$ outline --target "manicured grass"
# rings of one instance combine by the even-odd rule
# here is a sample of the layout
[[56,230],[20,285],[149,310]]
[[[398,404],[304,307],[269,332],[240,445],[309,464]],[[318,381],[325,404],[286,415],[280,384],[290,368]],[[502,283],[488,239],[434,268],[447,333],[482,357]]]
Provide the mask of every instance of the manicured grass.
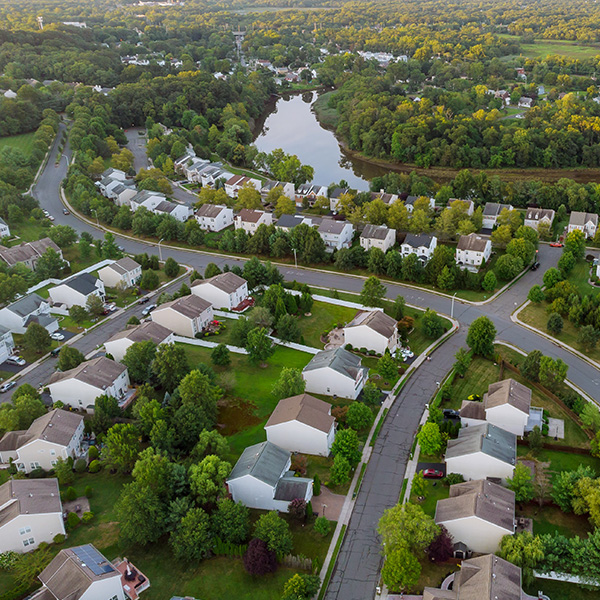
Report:
[[434,518],[438,499],[439,500],[444,499],[449,497],[449,486],[443,485],[441,481],[431,480],[425,479],[425,496],[423,501],[419,501],[413,489],[411,492],[410,502],[421,506],[425,513]]
[[481,396],[486,392],[490,384],[499,380],[500,369],[499,364],[495,366],[493,362],[478,356],[475,356],[472,361],[463,379],[456,377],[451,387],[451,400],[442,403],[443,408],[459,409],[463,400],[467,400],[471,394],[477,394]]
[[218,316],[215,316],[215,320],[217,320],[225,325],[225,327],[220,329],[218,334],[207,336],[209,337],[203,338],[207,341],[213,342],[218,344],[223,343],[229,345],[235,345],[232,341],[232,333],[233,327],[236,323],[236,319],[229,319]]
[[[46,353],[38,353],[34,350],[28,350],[23,347],[22,342],[24,334],[13,334],[13,338],[16,346],[21,347],[18,354],[28,362],[26,363],[32,363],[40,359]],[[49,351],[58,346],[60,344],[56,341],[52,340],[51,345],[48,351]]]
[[551,534],[557,532],[567,537],[572,537],[577,536],[585,538],[592,529],[588,519],[584,516],[571,513],[564,513],[556,506],[546,506],[540,507],[536,504],[530,504],[517,511],[517,517],[522,516],[532,518],[534,522],[533,524],[534,534]]
[[537,593],[540,589],[546,595],[553,600],[597,600],[599,593],[598,588],[589,589],[585,589],[580,585],[571,583],[561,582],[554,580],[538,578],[532,586],[523,586],[526,592],[537,597]]
[[600,293],[600,289],[589,284],[588,282],[590,275],[591,263],[584,261],[579,261],[568,276],[567,280],[575,286],[582,295],[596,295]]
[[418,593],[422,593],[424,587],[428,587],[439,588],[444,579],[454,571],[459,568],[451,563],[446,563],[438,564],[431,561],[426,557],[425,557],[420,560],[422,568],[421,575],[418,582],[413,591]]
[[[11,236],[20,238],[11,245],[16,245],[23,242],[34,241],[41,239],[48,236],[49,226],[44,226],[41,221],[33,220],[24,220],[18,223],[9,223],[10,226]],[[46,220],[46,224],[51,222]]]
[[85,329],[91,328],[94,324],[91,320],[87,319],[79,325],[74,322],[71,317],[67,315],[62,317],[62,315],[58,317],[59,323],[59,327],[68,331],[75,333],[79,333]]
[[307,455],[308,462],[307,469],[307,477],[312,478],[318,474],[322,486],[325,486],[334,493],[344,495],[348,493],[351,481],[354,475],[354,469],[350,475],[350,479],[347,483],[340,485],[336,485],[329,482],[330,470],[333,463],[333,457],[311,456]]
[[14,136],[0,137],[0,150],[5,147],[10,147],[18,149],[28,157],[34,146],[35,132],[31,132],[29,133],[19,134]]
[[321,334],[326,330],[332,329],[336,324],[343,325],[351,321],[358,311],[352,308],[324,302],[314,301],[310,317],[302,316],[299,320],[300,329],[306,345],[322,349],[324,346],[320,339]]
[[[600,474],[600,459],[587,455],[564,452],[557,450],[549,450],[543,449],[536,457],[538,461],[549,463],[549,469],[550,474],[566,471],[576,470],[579,465],[588,466],[594,469],[597,474]],[[529,455],[529,448],[525,446],[517,446],[517,453],[518,457],[523,457]]]
[[70,264],[72,273],[76,273],[101,261],[103,259],[98,256],[93,248],[92,249],[89,256],[85,260],[81,258],[79,249],[77,245],[75,245],[63,249],[63,256]]

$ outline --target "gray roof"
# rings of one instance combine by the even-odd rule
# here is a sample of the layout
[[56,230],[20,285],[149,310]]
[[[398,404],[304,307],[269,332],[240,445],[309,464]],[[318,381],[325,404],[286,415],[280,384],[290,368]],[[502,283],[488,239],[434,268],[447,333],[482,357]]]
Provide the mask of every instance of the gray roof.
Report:
[[156,206],[154,210],[170,214],[177,206],[177,205],[165,199],[165,200],[160,201]]
[[112,342],[121,339],[127,339],[135,343],[135,342],[152,341],[158,345],[168,338],[173,332],[167,328],[160,324],[152,321],[148,321],[121,331],[112,336],[107,342]]
[[529,208],[526,213],[525,220],[539,221],[546,218],[552,222],[555,215],[555,211],[551,209],[535,208]]
[[341,234],[345,226],[347,225],[347,221],[339,221],[332,219],[323,219],[321,223],[318,228],[318,233]]
[[107,266],[112,269],[121,275],[135,270],[141,267],[138,263],[129,257],[125,257]]
[[98,357],[82,363],[78,366],[72,369],[62,372],[56,372],[50,377],[49,384],[68,379],[73,379],[81,381],[103,390],[110,386],[127,368],[123,365],[105,357]]
[[342,194],[346,194],[349,193],[350,189],[349,188],[345,188],[335,187],[331,192],[330,197],[334,199],[339,199]]
[[154,312],[158,312],[165,309],[171,309],[191,319],[196,318],[202,314],[206,310],[212,306],[211,303],[195,295],[187,295],[172,301],[162,304],[156,308]]
[[194,287],[197,287],[209,283],[221,290],[229,294],[234,292],[247,283],[245,279],[231,272],[226,272],[224,273],[218,274],[206,280],[196,280]]
[[275,488],[277,484],[287,466],[291,453],[267,441],[246,448],[238,460],[226,481],[231,481],[249,474]]
[[458,242],[457,247],[458,250],[473,251],[480,252],[484,252],[487,245],[489,241],[489,239],[481,237],[474,233],[467,235],[461,235]]
[[227,208],[223,205],[204,204],[197,209],[196,214],[198,217],[215,218],[223,211]]
[[74,277],[65,281],[61,285],[65,285],[78,292],[83,295],[87,296],[97,290],[96,283],[98,279],[90,273],[80,273]]
[[62,513],[62,507],[57,479],[20,479],[10,480],[0,486],[0,506],[6,505],[0,511],[0,528],[18,515],[52,513]]
[[343,348],[339,347],[334,349],[321,351],[314,356],[308,364],[304,367],[303,371],[309,371],[329,367],[347,377],[355,379],[359,371],[369,371],[366,367],[361,366],[361,358]]
[[402,244],[406,244],[412,247],[412,248],[425,247],[429,248],[433,239],[433,236],[424,233],[418,234],[407,233],[405,238]]
[[514,207],[508,204],[495,203],[487,202],[484,207],[483,212],[483,216],[491,216],[495,217],[499,216],[502,210],[506,209],[510,210]]
[[508,404],[528,415],[530,411],[532,393],[531,389],[511,378],[490,384],[484,402],[486,410],[506,404]]
[[570,213],[569,225],[574,225],[583,226],[587,223],[591,221],[594,225],[598,225],[598,215],[594,213],[588,213],[582,212],[574,211]]
[[159,197],[163,199],[166,199],[164,195],[158,192],[147,190],[140,190],[136,195],[131,198],[132,203],[140,204],[148,199],[153,198]]
[[389,339],[396,333],[397,321],[380,310],[373,310],[371,311],[358,311],[352,321],[346,325],[346,328],[361,326],[366,326],[378,333]]
[[447,446],[446,459],[482,452],[501,461],[514,466],[516,463],[516,435],[489,423],[471,426],[460,429],[457,439],[449,440]]
[[479,420],[484,421],[486,420],[485,408],[483,402],[479,401],[474,401],[464,400],[461,405],[460,412],[461,418],[466,418]]
[[25,325],[28,326],[32,322],[38,323],[40,325],[46,328],[51,324],[57,321],[57,318],[49,314],[40,314],[38,315],[30,315],[27,319]]
[[0,245],[0,256],[9,266],[39,258],[50,248],[62,255],[60,248],[49,238],[43,238],[43,239],[31,242],[24,242],[18,245],[7,248]]
[[367,224],[362,232],[360,237],[364,239],[377,239],[384,240],[387,236],[391,230],[386,226],[380,226],[369,224]]
[[277,220],[276,225],[283,228],[291,229],[298,225],[302,223],[304,218],[300,215],[294,214],[295,215],[288,214],[284,214]]
[[289,502],[297,498],[304,499],[309,488],[313,482],[311,479],[305,478],[294,477],[292,473],[289,477],[287,474],[278,481],[275,492],[274,499],[277,500]]
[[41,304],[47,302],[42,297],[35,293],[33,293],[18,300],[7,307],[10,311],[22,317],[25,317],[38,310]]
[[492,554],[464,560],[455,577],[453,589],[457,591],[459,600],[521,600],[522,596],[521,587],[521,569],[511,563]]

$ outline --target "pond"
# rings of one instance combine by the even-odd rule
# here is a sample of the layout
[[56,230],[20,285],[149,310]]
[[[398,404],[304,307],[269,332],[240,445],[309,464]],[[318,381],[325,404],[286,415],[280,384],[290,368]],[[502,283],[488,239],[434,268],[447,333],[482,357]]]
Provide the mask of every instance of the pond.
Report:
[[376,176],[385,174],[387,170],[350,156],[341,146],[333,131],[322,126],[319,122],[312,107],[318,96],[315,91],[301,94],[281,97],[271,104],[272,108],[257,125],[255,145],[262,152],[270,152],[277,148],[282,148],[286,153],[297,155],[302,163],[310,165],[314,168],[314,183],[327,186],[332,183],[337,183],[342,179],[348,182],[351,188],[365,191],[369,190],[369,180]]

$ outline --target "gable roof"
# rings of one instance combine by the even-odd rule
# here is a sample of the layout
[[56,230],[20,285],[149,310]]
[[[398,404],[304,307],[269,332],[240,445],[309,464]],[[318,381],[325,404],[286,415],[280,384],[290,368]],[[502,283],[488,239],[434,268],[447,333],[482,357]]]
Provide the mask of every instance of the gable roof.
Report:
[[530,410],[532,392],[530,388],[518,382],[511,378],[490,384],[484,402],[486,410],[506,404],[508,404],[528,415]]
[[404,240],[402,244],[406,244],[414,248],[422,247],[423,246],[429,248],[433,240],[433,236],[424,233],[418,234],[407,233]]
[[141,324],[124,330],[113,335],[107,342],[112,342],[121,339],[127,339],[135,343],[151,340],[158,345],[174,333],[167,328],[160,324],[152,321],[140,323]]
[[285,476],[279,479],[275,490],[274,499],[277,500],[290,502],[297,498],[305,498],[308,488],[312,487],[313,481],[312,479],[296,477],[292,475],[293,476]]
[[62,513],[62,508],[57,478],[50,479],[20,479],[10,480],[0,486],[0,528],[19,515]]
[[340,347],[334,349],[318,352],[304,368],[303,372],[324,368],[330,368],[347,377],[355,380],[357,375],[360,371],[369,371],[366,367],[361,366],[361,359],[354,354]]
[[237,215],[241,220],[241,221],[246,222],[257,223],[262,217],[265,213],[265,211],[247,209],[243,208]]
[[301,215],[295,214],[284,214],[277,220],[276,224],[278,227],[287,228],[291,229],[300,224],[302,224],[305,218]]
[[458,592],[457,596],[459,600],[521,600],[522,596],[521,587],[521,569],[511,563],[492,554],[462,561],[461,570],[455,576],[453,589]]
[[227,480],[231,481],[249,474],[261,481],[275,488],[277,484],[287,466],[291,453],[270,442],[266,441],[246,448],[236,463]]
[[217,217],[221,212],[227,208],[223,205],[204,204],[196,210],[196,216],[201,217],[210,218],[212,219]]
[[178,205],[165,199],[159,202],[153,210],[169,214],[175,210]]
[[358,311],[350,323],[348,323],[344,329],[361,326],[365,326],[369,328],[388,339],[392,338],[396,332],[397,321],[380,310],[373,310],[371,311]]
[[461,406],[460,410],[460,414],[461,418],[466,418],[479,420],[486,421],[485,408],[483,402],[477,401],[463,400]]
[[187,295],[166,303],[162,304],[155,309],[154,312],[158,312],[167,309],[171,309],[191,319],[196,318],[202,314],[206,310],[212,306],[211,303],[195,295]]
[[553,220],[555,215],[555,211],[551,209],[535,208],[528,208],[526,213],[525,220],[539,221],[545,218],[551,221]]
[[378,226],[370,224],[367,224],[362,232],[360,237],[364,239],[376,239],[385,240],[391,230],[395,232],[395,230],[390,229],[386,226]]
[[32,293],[18,300],[7,307],[10,311],[22,317],[25,317],[38,310],[41,304],[48,302],[36,293]]
[[457,439],[449,440],[447,445],[446,458],[454,458],[481,452],[513,466],[516,464],[516,435],[489,423],[485,423],[480,425],[475,425],[460,429]]
[[594,213],[590,213],[575,211],[570,213],[569,225],[582,226],[590,222],[597,226],[598,222],[598,215]]
[[64,285],[86,296],[94,292],[98,289],[95,283],[99,280],[89,273],[80,273],[74,277],[65,281],[57,285]]
[[209,283],[215,287],[227,293],[232,293],[247,283],[245,279],[232,272],[227,272],[219,274],[205,280],[198,280],[194,282],[193,287],[197,287]]
[[502,210],[506,209],[510,210],[513,209],[512,205],[507,204],[495,203],[487,202],[484,207],[483,212],[483,216],[491,216],[495,217],[499,216]]
[[335,422],[335,418],[330,413],[331,409],[331,405],[308,394],[305,393],[280,400],[264,427],[266,428],[275,425],[292,421],[297,421],[326,433],[330,431],[332,426]]
[[49,384],[55,383],[63,380],[72,379],[78,380],[100,389],[104,390],[112,384],[127,368],[123,365],[105,357],[99,357],[84,362],[72,369],[62,372],[56,372],[50,377]]
[[344,229],[348,223],[345,221],[339,221],[332,219],[323,219],[321,223],[318,228],[318,233],[341,234]]
[[484,252],[487,246],[490,242],[488,239],[481,237],[474,233],[467,235],[461,235],[458,242],[457,247],[458,250],[481,252]]
[[515,493],[499,485],[486,480],[475,480],[459,484],[451,485],[449,497],[437,501],[435,520],[438,524],[470,517],[476,517],[514,533],[515,503]]
[[78,428],[83,420],[83,417],[76,413],[59,409],[55,409],[36,419],[33,422],[19,441],[19,447],[23,446],[24,444],[38,439],[66,446],[70,443]]
[[40,240],[29,242],[24,242],[18,245],[7,248],[0,245],[0,257],[10,266],[41,257],[48,249],[52,249],[61,255],[61,249],[49,238],[47,237]]
[[133,271],[141,267],[138,263],[129,257],[124,257],[104,268],[110,268],[116,272],[120,275]]

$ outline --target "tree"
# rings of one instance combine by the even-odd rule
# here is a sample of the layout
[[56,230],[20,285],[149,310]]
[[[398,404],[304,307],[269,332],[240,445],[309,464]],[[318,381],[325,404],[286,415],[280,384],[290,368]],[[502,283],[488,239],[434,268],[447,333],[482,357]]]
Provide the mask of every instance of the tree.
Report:
[[255,525],[254,534],[255,537],[262,540],[267,544],[267,548],[279,556],[283,556],[291,552],[293,545],[292,535],[288,523],[283,519],[279,517],[276,511],[270,511],[259,518]]
[[[222,394],[220,389],[212,384],[208,374],[198,369],[194,369],[181,380],[178,388],[182,403],[182,408],[191,407],[195,410],[196,418],[202,421],[203,425],[198,433],[205,428],[211,428],[216,424],[217,408],[217,403]],[[207,372],[211,372],[210,367]]]
[[94,294],[87,297],[86,304],[86,308],[90,316],[96,318],[100,316],[105,312],[104,303],[100,297]]
[[277,218],[281,217],[284,214],[295,214],[296,210],[295,201],[283,195],[277,199],[275,206],[274,213]]
[[231,470],[231,464],[214,455],[207,455],[199,464],[190,466],[189,473],[190,489],[197,502],[202,505],[215,504],[219,497],[226,494],[225,481]]
[[415,553],[424,551],[439,534],[440,529],[432,517],[426,514],[420,506],[410,503],[404,504],[400,503],[384,512],[378,524],[378,532],[382,537],[382,541],[387,554],[398,548],[404,547]]
[[406,547],[400,547],[387,554],[382,570],[382,579],[385,585],[392,591],[404,591],[413,587],[418,583],[421,573],[421,565],[415,556]]
[[510,227],[506,225],[500,226],[492,232],[491,237],[492,244],[496,247],[501,248],[506,248],[512,238],[512,233]]
[[600,411],[596,405],[588,402],[584,407],[579,416],[584,424],[595,432],[600,431]]
[[578,336],[578,341],[585,351],[589,352],[594,349],[597,345],[600,338],[600,330],[596,329],[593,325],[586,325],[580,328]]
[[439,426],[437,423],[427,422],[421,428],[417,436],[422,452],[428,455],[435,455],[442,449],[442,438]]
[[550,314],[547,323],[547,330],[555,335],[559,335],[561,333],[564,324],[561,315],[555,312]]
[[121,414],[121,410],[119,407],[118,402],[113,396],[103,395],[95,399],[94,413],[92,420],[92,430],[97,434],[103,434],[110,428],[115,418]]
[[508,254],[504,254],[498,258],[495,268],[497,274],[499,278],[505,281],[509,281],[513,279],[523,270],[524,266],[523,262],[519,257]]
[[28,351],[37,354],[44,354],[48,352],[52,345],[52,341],[48,332],[45,327],[32,321],[28,326],[26,331],[22,339],[23,347]]
[[12,396],[12,401],[14,402],[20,398],[20,397],[27,396],[32,399],[37,400],[41,400],[41,394],[31,384],[25,383],[17,387]]
[[571,251],[566,250],[562,254],[558,262],[558,267],[562,273],[565,277],[572,271],[576,263],[576,259]]
[[572,503],[574,496],[576,487],[579,480],[585,478],[594,479],[596,475],[595,471],[589,466],[585,466],[581,464],[575,470],[567,471],[562,471],[553,478],[551,490],[552,501],[564,512],[568,513],[573,511],[573,507]]
[[506,535],[502,538],[498,555],[502,558],[521,568],[522,578],[524,585],[530,585],[534,583],[535,579],[533,572],[534,568],[544,559],[544,553],[542,541],[539,536],[533,536],[528,530],[515,535]]
[[352,468],[345,456],[339,454],[334,459],[330,472],[330,481],[335,485],[344,485],[349,481]]
[[128,347],[121,362],[127,367],[131,380],[137,383],[143,383],[149,381],[152,371],[152,364],[156,355],[157,349],[157,345],[151,339],[139,342],[135,342]]
[[112,426],[108,431],[104,441],[105,445],[102,451],[102,457],[105,462],[118,470],[122,473],[128,473],[132,471],[139,453],[140,448],[139,439],[139,434],[136,427],[129,423],[119,423]]
[[472,356],[470,352],[461,347],[455,355],[456,362],[454,364],[454,370],[460,377],[464,377],[472,361]]
[[347,415],[347,420],[348,426],[357,431],[360,431],[368,428],[372,425],[374,418],[372,411],[366,405],[361,402],[355,401],[349,407]]
[[302,394],[305,389],[306,383],[302,376],[302,372],[298,369],[290,367],[284,367],[281,372],[278,380],[274,386],[272,392],[276,399],[281,399]]
[[65,261],[61,257],[54,249],[48,248],[39,258],[36,265],[36,274],[42,281],[51,278],[57,278],[61,276],[62,271],[66,265]]
[[54,473],[59,482],[60,486],[65,486],[69,485],[74,482],[75,478],[75,474],[69,462],[64,460],[62,457],[58,457],[56,463],[54,467]]
[[48,236],[55,244],[61,248],[65,248],[74,244],[78,240],[77,232],[72,227],[65,225],[56,225],[49,230]]
[[397,376],[398,372],[398,368],[396,362],[392,357],[387,348],[382,357],[377,361],[377,365],[376,369],[383,379],[387,381],[391,381]]
[[361,303],[366,306],[380,306],[387,290],[387,289],[380,281],[377,277],[371,276],[364,283],[360,296]]
[[545,272],[543,278],[543,283],[546,288],[550,289],[565,278],[562,275],[561,271],[556,268],[552,267]]
[[301,522],[305,520],[307,508],[307,502],[302,498],[294,498],[288,505],[288,509],[287,514],[296,520]]
[[309,600],[315,596],[319,590],[321,581],[317,575],[296,574],[286,582],[281,600]]
[[150,269],[144,270],[140,279],[139,284],[140,288],[144,290],[154,290],[158,287],[160,282],[158,274],[154,270]]
[[405,306],[406,302],[404,296],[399,295],[395,298],[392,310],[392,318],[397,321],[401,320],[404,316]]
[[200,508],[191,508],[183,518],[177,527],[170,535],[169,542],[177,559],[188,561],[198,561],[209,556],[212,546],[212,537],[210,525],[210,519],[207,513]]
[[511,478],[507,478],[508,487],[515,493],[515,498],[517,502],[529,502],[534,498],[535,492],[530,469],[522,463],[518,463],[515,467],[513,477]]
[[493,271],[488,271],[485,275],[482,284],[482,289],[487,292],[490,293],[494,291],[498,285],[498,282],[496,276]]
[[368,381],[363,388],[362,394],[362,398],[364,403],[369,406],[380,404],[381,400],[381,391],[372,381]]
[[576,229],[567,234],[564,244],[564,252],[571,252],[575,260],[580,260],[585,256],[586,241],[585,234],[580,230]]
[[515,238],[509,242],[506,249],[506,253],[521,259],[523,265],[527,265],[531,263],[535,254],[535,247],[533,243],[523,238]]
[[526,378],[534,382],[538,382],[539,380],[540,359],[541,359],[543,355],[541,351],[537,350],[533,350],[527,355],[522,364],[520,368],[521,374]]
[[436,312],[428,308],[421,318],[421,327],[425,335],[431,339],[438,339],[444,332],[443,321]]
[[560,359],[555,360],[547,356],[541,356],[540,361],[539,380],[542,385],[549,389],[552,389],[563,382],[566,377],[568,370],[568,365]]
[[301,333],[298,321],[298,318],[290,314],[283,314],[278,319],[275,326],[278,336],[282,341],[296,342],[300,339]]
[[540,285],[534,285],[530,290],[527,297],[531,302],[536,303],[542,303],[545,299],[545,295]]
[[81,325],[88,318],[88,314],[86,310],[82,307],[77,305],[73,305],[69,310],[69,315],[75,323],[77,325]]
[[248,353],[249,361],[254,364],[263,363],[274,353],[275,349],[266,329],[257,327],[248,332],[245,348]]
[[440,526],[440,532],[436,538],[432,541],[427,550],[430,560],[437,563],[442,563],[448,561],[453,555],[454,551],[452,539],[448,531],[444,526]]
[[327,536],[331,529],[331,523],[325,516],[320,516],[316,518],[313,528],[314,526],[315,531],[324,537]]
[[57,366],[60,371],[67,371],[76,367],[86,360],[84,356],[79,350],[71,346],[63,345],[59,353]]
[[446,264],[443,268],[440,274],[437,279],[437,285],[440,289],[445,290],[449,290],[454,288],[455,284],[455,279],[454,272]]
[[247,539],[249,534],[250,520],[249,509],[241,503],[235,503],[231,498],[223,498],[217,502],[217,507],[211,516],[211,524],[214,535],[224,542],[235,544],[243,544]]
[[207,455],[214,455],[223,459],[229,454],[230,450],[227,439],[221,435],[215,430],[208,430],[204,429],[199,435],[198,440],[190,454],[190,460],[195,463],[202,461]]
[[174,344],[161,344],[157,350],[155,358],[152,364],[152,371],[157,378],[160,384],[166,391],[171,392],[175,389],[181,380],[189,371],[189,366],[186,354],[184,349]]
[[114,235],[110,232],[106,232],[104,236],[104,240],[102,243],[102,257],[105,259],[117,259],[121,258],[123,253],[118,247],[115,241]]
[[473,321],[469,328],[466,341],[475,354],[483,356],[491,356],[493,353],[493,345],[496,335],[496,329],[491,320],[485,316],[481,316]]
[[273,572],[277,569],[277,560],[275,552],[270,551],[266,543],[262,539],[255,538],[250,541],[247,550],[243,557],[244,566],[247,572],[252,575],[264,575]]
[[360,460],[361,456],[359,449],[359,443],[358,436],[355,430],[351,429],[344,429],[338,431],[331,449],[331,452],[334,457],[338,455],[344,456],[348,461],[352,467],[356,466]]
[[543,444],[544,442],[542,433],[538,425],[536,425],[527,437],[528,441],[529,447],[533,455],[537,455],[543,448]]
[[221,366],[225,367],[231,365],[231,360],[230,351],[226,345],[222,343],[215,347],[211,353],[211,360],[215,366]]

